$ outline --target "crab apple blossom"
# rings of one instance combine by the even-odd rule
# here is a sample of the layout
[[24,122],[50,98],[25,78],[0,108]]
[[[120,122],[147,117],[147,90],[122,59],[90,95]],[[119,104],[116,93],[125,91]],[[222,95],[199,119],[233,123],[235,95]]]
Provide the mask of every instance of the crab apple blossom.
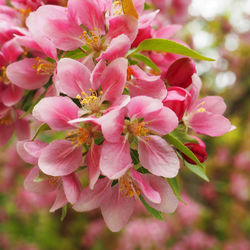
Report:
[[172,23],[173,15],[169,21],[163,19],[163,14],[169,7],[170,2],[176,10],[177,18],[186,13],[186,5],[182,1],[151,1],[159,10],[145,4],[145,0],[55,0],[43,1],[15,0],[4,3],[0,1],[0,146],[6,146],[15,133],[19,141],[15,145],[21,158],[32,167],[24,181],[25,190],[19,194],[19,203],[22,196],[29,202],[23,204],[25,208],[37,196],[37,204],[43,206],[53,202],[49,211],[53,212],[60,208],[65,212],[66,206],[71,205],[75,211],[83,212],[99,208],[106,224],[111,231],[118,232],[127,223],[135,208],[136,202],[144,206],[156,218],[163,218],[161,213],[173,213],[181,199],[176,176],[182,171],[181,160],[185,164],[191,163],[193,172],[199,176],[208,179],[202,164],[207,157],[205,145],[195,134],[219,136],[233,129],[230,122],[223,116],[226,106],[222,98],[217,96],[209,96],[199,99],[201,81],[196,74],[195,59],[213,60],[195,52],[183,41],[178,40],[176,33],[181,31],[181,26]]
[[111,186],[108,179],[100,179],[96,184],[95,188],[92,190],[87,187],[81,192],[79,200],[74,204],[74,209],[78,211],[88,211],[100,207],[105,222],[112,231],[120,231],[122,227],[126,224],[129,218],[132,214],[135,207],[136,197],[141,194],[151,206],[156,208],[161,211],[169,213],[173,212],[176,208],[178,202],[169,186],[162,178],[148,174],[143,175],[132,169],[129,172],[124,174],[115,185]]

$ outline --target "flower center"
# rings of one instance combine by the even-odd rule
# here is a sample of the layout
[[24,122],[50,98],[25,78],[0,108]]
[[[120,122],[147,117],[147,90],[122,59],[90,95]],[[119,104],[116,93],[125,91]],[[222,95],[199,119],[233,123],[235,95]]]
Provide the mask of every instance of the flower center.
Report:
[[7,115],[0,119],[0,125],[7,125],[7,126],[12,124],[13,122],[13,120],[11,116],[10,111]]
[[93,90],[94,89],[90,89],[88,90],[92,93],[89,95],[88,95],[84,92],[81,93],[81,95],[77,95],[76,97],[79,101],[82,106],[85,110],[90,111],[93,113],[98,113],[100,110],[100,106],[102,101],[101,100],[102,91],[99,91],[99,95],[98,96],[98,92]]
[[84,39],[86,43],[86,45],[91,47],[95,50],[97,51],[101,51],[103,49],[101,36],[100,33],[101,30],[96,28],[93,28],[95,29],[88,32],[87,31],[83,31],[83,34],[79,36],[80,39]]
[[119,188],[120,192],[124,198],[124,196],[128,197],[132,197],[136,195],[138,196],[140,195],[140,191],[136,185],[134,183],[131,177],[126,175],[122,177],[121,176],[119,183]]
[[79,129],[71,131],[66,138],[67,139],[73,143],[71,144],[75,144],[79,147],[83,145],[85,143],[88,145],[86,146],[90,146],[91,143],[90,130],[86,128],[79,128]]
[[6,70],[6,66],[2,66],[0,69],[0,73],[1,71],[0,76],[0,81],[2,81],[5,85],[6,83],[6,85],[10,83],[10,82],[7,76]]
[[38,62],[31,67],[38,72],[36,73],[38,74],[42,74],[44,75],[49,74],[53,74],[55,69],[55,65],[54,64],[47,61],[38,57],[37,57],[34,59]]
[[[149,126],[151,122],[147,122],[135,120],[136,121],[130,121],[128,125],[127,126],[128,131],[134,135],[135,136],[146,136],[150,135],[151,131],[147,126],[148,124]],[[146,139],[150,140],[150,137],[146,137]]]
[[52,186],[56,186],[54,185],[58,184],[58,182],[59,182],[61,178],[59,177],[58,177],[53,176],[49,177],[48,181],[51,187]]

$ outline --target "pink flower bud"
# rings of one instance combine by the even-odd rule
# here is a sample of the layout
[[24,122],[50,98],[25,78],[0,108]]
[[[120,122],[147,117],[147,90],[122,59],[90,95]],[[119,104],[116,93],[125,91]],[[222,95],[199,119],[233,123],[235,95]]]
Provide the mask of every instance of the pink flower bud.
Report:
[[188,91],[182,88],[178,87],[171,87],[166,90],[168,90],[166,98],[163,101],[163,105],[170,108],[171,109],[175,112],[179,120],[181,120],[187,108],[189,101],[188,102],[190,95]]
[[[205,161],[206,160],[208,156],[205,148],[204,145],[200,144],[192,143],[186,143],[185,146],[187,147],[194,153],[201,163]],[[184,154],[182,153],[183,158],[188,162],[192,164],[196,164],[195,162]]]
[[186,57],[178,59],[171,64],[166,74],[167,83],[171,86],[176,86],[184,88],[187,88],[192,82],[192,76],[195,72],[196,73],[195,65],[194,62],[189,58]]

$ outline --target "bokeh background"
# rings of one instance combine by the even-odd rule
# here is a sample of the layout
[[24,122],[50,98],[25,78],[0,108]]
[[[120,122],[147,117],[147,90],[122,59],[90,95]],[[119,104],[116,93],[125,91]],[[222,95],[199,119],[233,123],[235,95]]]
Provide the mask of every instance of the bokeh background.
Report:
[[[118,233],[111,233],[105,226],[99,212],[95,211],[91,213],[76,213],[69,206],[65,219],[61,221],[61,210],[53,214],[48,213],[48,208],[51,203],[51,197],[47,196],[38,197],[24,190],[23,185],[23,180],[29,168],[18,156],[15,150],[15,138],[0,152],[0,249],[17,250],[52,250],[57,249],[64,250],[87,249],[99,250],[104,249],[134,250],[139,249],[202,250],[206,249],[241,250],[250,250],[250,244],[250,138],[250,28],[250,0],[196,0],[190,1],[186,0],[170,1],[167,9],[161,11],[161,15],[166,16],[169,23],[178,23],[184,26],[178,34],[189,46],[207,56],[214,58],[216,62],[197,62],[197,70],[203,81],[202,95],[221,95],[225,100],[227,107],[226,115],[237,129],[221,137],[215,138],[202,137],[206,144],[209,157],[206,163],[207,173],[211,181],[208,183],[182,168],[178,179],[182,192],[182,197],[185,203],[181,203],[175,213],[166,217],[166,222],[154,220],[140,205],[124,230]],[[147,1],[150,6],[161,1]]]

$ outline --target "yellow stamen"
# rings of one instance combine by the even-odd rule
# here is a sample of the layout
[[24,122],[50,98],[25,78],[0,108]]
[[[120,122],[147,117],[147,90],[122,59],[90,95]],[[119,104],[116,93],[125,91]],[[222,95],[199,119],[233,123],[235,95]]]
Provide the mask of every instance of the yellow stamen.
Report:
[[53,74],[56,66],[52,63],[38,57],[34,59],[38,62],[31,67],[38,72],[36,73],[38,74]]
[[131,177],[127,175],[124,175],[124,176],[120,178],[119,185],[119,189],[123,197],[125,196],[128,197],[132,197],[136,195],[138,196],[140,195],[140,191],[139,189],[134,183]]
[[79,129],[69,132],[66,138],[67,139],[73,144],[75,144],[79,147],[83,145],[85,143],[89,146],[91,142],[90,141],[90,133],[89,129],[85,128],[79,128]]
[[6,115],[2,118],[0,120],[0,125],[8,125],[6,126],[13,124],[13,120],[10,113],[11,112],[7,113],[7,115]]
[[206,109],[204,108],[200,108],[196,111],[199,112],[206,112]]
[[4,66],[3,65],[0,69],[0,82],[4,82],[2,83],[8,84],[10,82],[7,76],[6,67]]
[[50,176],[52,177],[49,177],[48,181],[51,186],[53,186],[57,184],[60,180],[60,177]]
[[78,99],[80,103],[83,107],[84,109],[95,113],[95,112],[99,112],[101,101],[102,90],[101,92],[100,90],[98,95],[98,92],[92,89],[90,89],[89,90],[91,93],[92,94],[88,95],[84,92],[82,92],[80,96],[79,93],[76,97],[76,99]]
[[100,29],[94,28],[94,30],[92,31],[86,32],[88,31],[83,31],[83,32],[82,36],[79,37],[82,38],[83,36],[83,38],[88,46],[92,47],[94,50],[98,51],[102,50],[102,42],[100,34]]

